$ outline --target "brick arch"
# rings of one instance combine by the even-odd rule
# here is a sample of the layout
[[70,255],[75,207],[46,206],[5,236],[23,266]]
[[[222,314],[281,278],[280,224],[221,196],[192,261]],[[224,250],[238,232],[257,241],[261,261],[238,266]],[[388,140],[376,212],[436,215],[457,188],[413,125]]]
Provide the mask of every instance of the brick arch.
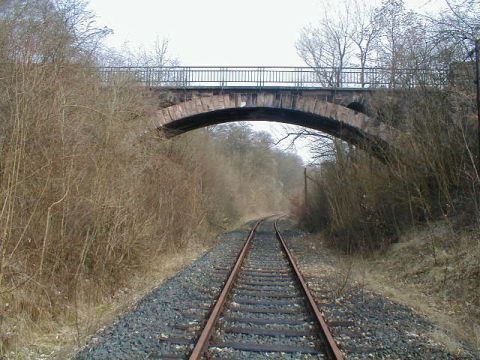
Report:
[[235,121],[272,121],[298,125],[324,132],[370,151],[375,155],[383,160],[390,152],[398,135],[398,131],[364,114],[340,105],[328,102],[314,96],[292,95],[278,95],[260,92],[247,94],[226,94],[195,98],[160,110],[156,114],[157,128],[170,137],[206,126]]

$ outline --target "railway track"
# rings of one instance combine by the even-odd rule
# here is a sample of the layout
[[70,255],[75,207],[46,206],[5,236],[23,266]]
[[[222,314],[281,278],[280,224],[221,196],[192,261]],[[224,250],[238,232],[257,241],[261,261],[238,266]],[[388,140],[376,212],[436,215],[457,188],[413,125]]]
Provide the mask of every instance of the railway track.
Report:
[[[193,264],[139,301],[134,309],[100,332],[73,358],[80,360],[126,359],[279,359],[342,359],[342,354],[338,350],[306,286],[296,275],[296,268],[283,244],[281,234],[274,230],[272,221],[265,221],[251,232],[246,246],[244,229],[224,234],[220,243]],[[465,357],[447,351],[428,336],[436,327],[413,313],[411,309],[361,288],[352,287],[339,298],[335,294],[335,290],[344,285],[344,278],[337,278],[337,270],[330,265],[330,260],[294,231],[287,235],[296,239],[289,243],[296,254],[302,254],[301,262],[310,269],[311,286],[315,288],[318,303],[328,315],[329,324],[347,357],[358,359],[376,358],[409,359],[478,359],[467,351]],[[240,253],[243,259],[237,261]]]
[[228,277],[204,325],[188,358],[192,359],[254,359],[259,358],[344,359],[331,334],[278,228],[276,223],[259,221],[252,229],[232,268]]

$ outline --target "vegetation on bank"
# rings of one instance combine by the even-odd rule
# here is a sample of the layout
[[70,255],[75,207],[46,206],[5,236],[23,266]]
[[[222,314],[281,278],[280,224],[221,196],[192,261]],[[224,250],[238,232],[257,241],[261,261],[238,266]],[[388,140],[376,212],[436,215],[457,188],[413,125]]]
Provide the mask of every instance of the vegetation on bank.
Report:
[[[478,164],[478,130],[474,82],[475,74],[473,62],[465,58],[480,28],[480,3],[472,1],[449,2],[452,11],[446,11],[437,18],[426,20],[418,16],[410,17],[400,1],[384,1],[381,7],[373,11],[370,21],[380,21],[374,44],[371,48],[370,64],[389,68],[394,76],[396,70],[407,64],[413,73],[442,64],[452,64],[448,85],[437,89],[420,81],[412,88],[408,81],[402,82],[402,76],[392,79],[392,88],[366,98],[371,115],[399,130],[398,151],[384,164],[369,154],[336,140],[315,145],[314,152],[318,155],[317,164],[310,169],[308,203],[297,205],[297,213],[306,229],[322,232],[327,242],[351,254],[368,254],[378,250],[388,250],[392,244],[404,239],[413,240],[415,229],[419,229],[418,248],[414,240],[402,249],[417,249],[423,259],[400,257],[405,262],[420,263],[432,273],[442,272],[443,278],[431,282],[441,287],[441,281],[452,289],[443,293],[451,299],[456,298],[465,305],[469,313],[479,317],[480,299],[480,183]],[[437,227],[449,231],[429,231]]]
[[97,304],[106,301],[131,279],[149,270],[150,265],[167,254],[174,257],[193,242],[211,242],[214,234],[223,231],[243,218],[286,208],[290,194],[301,182],[300,158],[275,150],[267,134],[253,132],[247,125],[221,126],[184,135],[173,140],[162,139],[152,128],[151,119],[158,107],[158,101],[149,90],[123,78],[110,86],[103,86],[95,69],[99,58],[105,59],[106,53],[99,45],[107,30],[95,27],[92,16],[82,1],[70,0],[61,1],[39,0],[34,1],[9,1],[0,3],[0,353],[26,345],[32,340],[28,335],[31,328],[48,333],[52,328],[42,328],[43,320],[73,323],[80,333],[83,329],[75,311],[83,302]]
[[[440,218],[455,218],[463,225],[477,225],[479,211],[478,200],[479,187],[477,122],[474,79],[475,75],[474,65],[468,57],[467,50],[471,50],[478,35],[480,7],[476,1],[448,1],[449,9],[435,18],[427,18],[406,9],[402,0],[386,0],[378,7],[368,7],[361,12],[362,26],[347,22],[352,10],[327,25],[324,18],[317,28],[307,29],[302,33],[297,45],[300,54],[308,64],[317,53],[310,52],[314,47],[334,64],[371,66],[389,69],[389,86],[383,92],[376,92],[363,99],[365,109],[377,121],[381,121],[399,130],[398,151],[384,164],[365,152],[337,140],[317,141],[313,147],[318,166],[313,172],[315,190],[302,218],[306,225],[312,229],[327,228],[332,237],[341,239],[337,244],[345,249],[364,248],[377,248],[396,240],[399,232],[406,227]],[[428,79],[422,80],[422,69],[450,67],[447,83],[435,85]],[[358,45],[355,39],[370,30],[369,42]],[[364,62],[360,56],[366,51]]]

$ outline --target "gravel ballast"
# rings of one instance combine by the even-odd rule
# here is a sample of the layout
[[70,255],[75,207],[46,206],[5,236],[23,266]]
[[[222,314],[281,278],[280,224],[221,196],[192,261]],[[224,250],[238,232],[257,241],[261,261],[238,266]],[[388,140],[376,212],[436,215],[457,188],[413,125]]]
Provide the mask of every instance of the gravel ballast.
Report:
[[[239,231],[225,234],[219,244],[202,257],[139,301],[133,310],[119,318],[116,322],[93,336],[89,344],[74,355],[73,359],[138,359],[187,358],[199,333],[201,326],[214,303],[247,236],[247,231]],[[467,347],[460,353],[451,353],[441,344],[433,340],[430,335],[436,330],[435,326],[406,306],[395,303],[380,295],[350,284],[346,287],[331,258],[318,251],[312,251],[311,245],[300,232],[289,230],[291,226],[285,223],[283,235],[297,259],[310,287],[314,292],[336,339],[347,359],[478,359]],[[244,273],[240,278],[241,289],[236,289],[229,301],[228,310],[221,316],[219,328],[214,335],[214,340],[227,342],[266,339],[264,335],[230,333],[224,330],[234,327],[257,328],[255,324],[234,321],[238,313],[235,308],[251,309],[259,307],[254,302],[259,300],[269,300],[269,296],[258,298],[256,286],[254,273]],[[303,354],[256,353],[234,350],[227,347],[220,347],[209,350],[210,359],[298,359],[323,358],[317,355]],[[281,290],[283,296],[276,305],[279,309],[288,307],[290,312],[278,314],[278,319],[289,321],[307,317],[302,310],[280,302],[296,300],[298,293],[294,285],[286,281]],[[270,221],[259,228],[258,236],[262,242],[275,241]],[[307,347],[316,341],[313,337],[286,337],[284,344],[294,344]],[[308,331],[311,327],[304,324],[288,324],[292,330]],[[273,296],[279,288],[263,286],[262,291]],[[272,256],[262,262],[267,266],[273,266],[279,261]],[[261,312],[248,314],[261,321],[269,316]],[[274,330],[285,326],[265,324],[262,328]],[[263,259],[252,258],[250,263],[258,266]],[[281,271],[276,279],[283,282]]]
[[226,303],[211,343],[224,345],[209,347],[206,358],[241,359],[325,359],[324,341],[315,327],[315,320],[309,309],[296,277],[292,270],[279,242],[275,236],[272,221],[265,221],[259,228],[241,268],[229,298]]

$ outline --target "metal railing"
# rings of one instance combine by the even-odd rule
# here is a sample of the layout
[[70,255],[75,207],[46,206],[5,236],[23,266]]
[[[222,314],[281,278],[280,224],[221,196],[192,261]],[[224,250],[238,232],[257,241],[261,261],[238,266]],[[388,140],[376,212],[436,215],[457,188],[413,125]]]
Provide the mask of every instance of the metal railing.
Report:
[[197,87],[252,87],[256,88],[269,87],[318,88],[404,88],[422,86],[445,86],[448,81],[448,70],[442,69],[398,69],[349,67],[340,69],[336,68],[288,67],[242,67],[177,66],[173,67],[101,67],[100,71],[103,82],[108,83],[120,79],[128,78],[150,87],[188,88]]

